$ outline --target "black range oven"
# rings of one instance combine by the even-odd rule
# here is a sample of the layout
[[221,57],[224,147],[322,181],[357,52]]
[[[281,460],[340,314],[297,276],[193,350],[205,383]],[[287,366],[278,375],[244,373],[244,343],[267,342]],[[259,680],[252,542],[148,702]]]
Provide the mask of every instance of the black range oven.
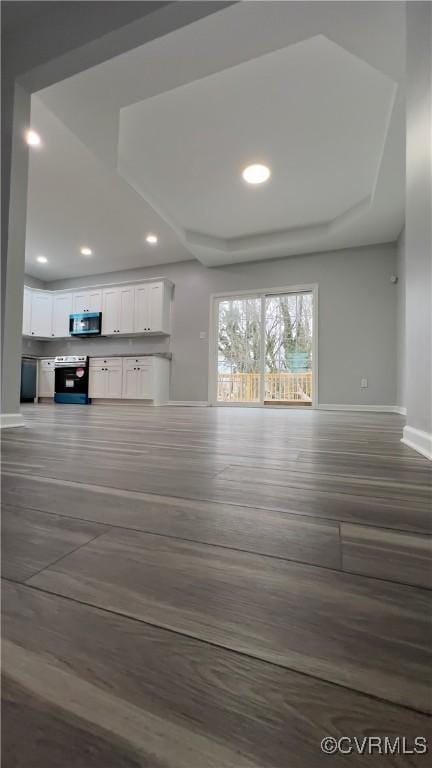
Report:
[[88,356],[74,355],[72,356],[62,356],[56,357],[54,362],[55,372],[54,401],[59,403],[78,404],[87,404],[90,402],[88,397],[89,375]]

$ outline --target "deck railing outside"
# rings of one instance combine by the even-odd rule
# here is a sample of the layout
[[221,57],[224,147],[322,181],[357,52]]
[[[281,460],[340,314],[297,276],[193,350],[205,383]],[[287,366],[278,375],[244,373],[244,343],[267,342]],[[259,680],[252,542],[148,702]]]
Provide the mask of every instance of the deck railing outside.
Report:
[[[264,401],[312,403],[312,371],[291,373],[287,372],[267,373],[264,377]],[[218,373],[218,401],[227,402],[260,402],[260,373]]]

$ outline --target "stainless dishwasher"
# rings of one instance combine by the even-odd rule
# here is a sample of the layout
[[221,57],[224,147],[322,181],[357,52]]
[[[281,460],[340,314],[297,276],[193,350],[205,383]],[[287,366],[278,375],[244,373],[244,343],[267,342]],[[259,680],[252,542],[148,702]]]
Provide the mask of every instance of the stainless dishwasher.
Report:
[[23,357],[21,367],[21,379],[20,398],[20,402],[32,402],[36,399],[37,375],[37,360],[33,358]]

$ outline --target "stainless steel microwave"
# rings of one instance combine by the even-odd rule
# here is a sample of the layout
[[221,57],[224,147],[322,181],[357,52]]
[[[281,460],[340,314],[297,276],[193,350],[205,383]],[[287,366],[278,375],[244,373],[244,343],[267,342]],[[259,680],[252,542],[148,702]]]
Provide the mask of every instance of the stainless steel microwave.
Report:
[[83,337],[101,335],[102,313],[100,312],[85,312],[83,313],[79,313],[71,314],[69,320],[69,332],[71,336],[78,336]]

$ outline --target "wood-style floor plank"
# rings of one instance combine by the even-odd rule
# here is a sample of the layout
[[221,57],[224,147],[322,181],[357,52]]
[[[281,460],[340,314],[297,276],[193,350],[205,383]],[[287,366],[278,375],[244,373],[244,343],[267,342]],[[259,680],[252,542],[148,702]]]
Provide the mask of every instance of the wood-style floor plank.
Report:
[[220,480],[232,480],[243,483],[248,486],[252,483],[291,488],[300,488],[341,493],[348,493],[358,496],[373,496],[377,498],[384,498],[391,502],[402,499],[407,500],[412,504],[429,504],[431,499],[431,484],[427,481],[431,479],[426,475],[421,482],[415,482],[413,477],[411,482],[395,478],[387,480],[374,477],[370,472],[368,476],[358,476],[348,473],[340,474],[324,472],[318,467],[314,467],[314,472],[306,472],[300,465],[293,469],[282,469],[263,468],[252,466],[247,467],[231,465],[217,474]]
[[127,615],[287,667],[425,711],[430,707],[430,672],[432,659],[429,617],[432,605],[432,594],[421,590],[231,550],[118,529],[112,530],[30,579],[29,584]]
[[432,588],[432,537],[423,535],[342,523],[340,529],[341,533],[342,561],[344,570],[413,585]]
[[[2,432],[3,504],[7,511],[6,571],[13,579],[28,578],[25,584],[7,582],[4,595],[3,650],[8,741],[4,761],[17,768],[112,768],[300,768],[320,768],[332,760],[343,768],[366,764],[362,754],[323,756],[318,745],[325,735],[377,734],[412,737],[427,734],[424,714],[430,708],[430,618],[432,593],[427,587],[428,555],[424,543],[431,532],[430,499],[431,463],[399,441],[404,420],[396,414],[327,412],[310,410],[120,406],[91,407],[46,405],[24,407],[26,427]],[[378,756],[384,768],[424,765],[424,756]],[[93,542],[77,533],[87,525],[97,532]]]
[[336,523],[325,520],[231,505],[182,499],[106,488],[87,484],[60,481],[50,478],[39,478],[5,475],[3,482],[3,494],[5,503],[24,506],[30,502],[34,508],[96,522],[233,548],[334,568],[340,568],[341,562],[339,535],[339,527]]
[[[6,765],[35,768],[100,768],[143,766],[147,768],[279,768],[322,768],[332,759],[341,768],[363,767],[368,758],[355,754],[329,758],[320,752],[320,740],[325,736],[385,734],[391,737],[404,734],[408,740],[427,733],[428,720],[425,716],[382,701],[186,637],[16,584],[5,584],[3,599],[4,633],[7,646],[4,656],[5,673],[13,677],[6,690],[8,704],[2,716],[7,751],[3,759],[19,759]],[[385,768],[424,765],[424,756],[396,756],[379,757],[379,764]],[[61,689],[67,679],[67,697]],[[28,739],[22,739],[24,722]],[[111,756],[106,754],[107,743],[112,750]],[[19,656],[21,667],[14,663]]]
[[200,472],[185,472],[174,468],[170,471],[162,470],[131,469],[125,460],[123,468],[106,468],[101,459],[95,458],[94,463],[88,462],[81,465],[79,460],[73,465],[67,455],[62,459],[60,451],[57,460],[44,461],[42,456],[26,464],[21,461],[4,461],[4,471],[68,481],[77,481],[112,488],[206,501],[211,501],[326,518],[332,520],[350,522],[427,533],[431,530],[430,507],[429,500],[399,499],[391,492],[388,497],[358,496],[353,489],[345,492],[291,487],[249,482],[224,480],[218,476],[206,477]]
[[158,768],[155,759],[145,759],[122,740],[116,741],[111,732],[99,729],[95,726],[89,729],[87,721],[65,712],[64,708],[52,704],[43,697],[36,695],[28,687],[24,687],[6,676],[2,678],[2,759],[4,767],[13,768],[58,768],[66,766],[70,768],[105,768],[112,766],[119,768]]
[[104,526],[89,522],[71,519],[56,515],[47,514],[31,509],[12,507],[2,504],[2,552],[1,565],[2,575],[8,578],[20,581],[24,581],[48,565],[96,537],[108,529]]

